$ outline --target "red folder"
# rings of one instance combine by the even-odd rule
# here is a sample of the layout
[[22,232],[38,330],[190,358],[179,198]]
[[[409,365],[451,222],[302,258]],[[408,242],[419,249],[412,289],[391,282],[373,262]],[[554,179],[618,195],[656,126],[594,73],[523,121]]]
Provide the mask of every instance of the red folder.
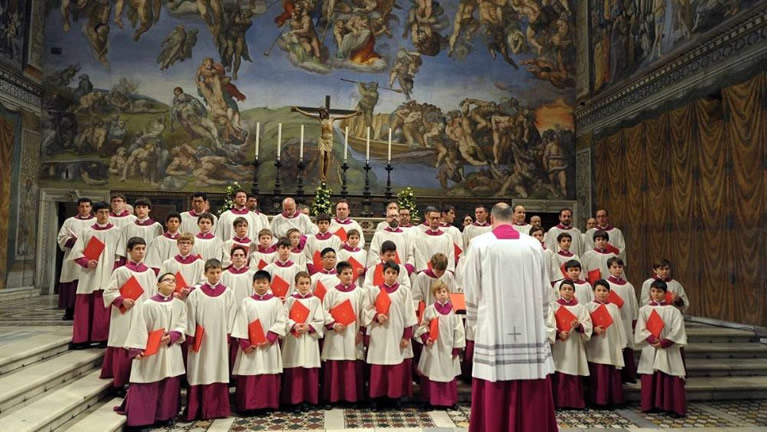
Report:
[[[664,300],[666,304],[673,305],[673,296],[671,292],[670,291],[666,291],[665,294],[665,298]],[[649,300],[654,301],[651,295]]]
[[258,266],[257,266],[259,270],[263,270],[263,268],[264,268],[268,265],[263,259],[259,259]]
[[620,251],[620,250],[611,244],[609,243],[607,243],[605,247],[605,249],[609,252],[616,254],[614,255],[619,255]]
[[185,280],[183,276],[180,272],[175,273],[176,285],[175,292],[180,294],[182,290],[188,288],[188,284]]
[[594,327],[601,327],[606,330],[607,328],[614,323],[605,305],[601,305],[591,313],[592,322]]
[[648,318],[646,323],[646,327],[655,338],[659,339],[663,328],[664,328],[665,324],[660,316],[657,311],[653,310]]
[[391,299],[388,293],[385,289],[381,288],[380,289],[379,293],[376,298],[375,305],[376,312],[379,314],[388,315],[391,303]]
[[256,346],[261,343],[266,342],[266,337],[263,328],[261,324],[260,319],[256,319],[248,325],[248,330],[249,340],[251,345]]
[[588,272],[587,279],[590,283],[593,286],[597,280],[601,279],[601,273],[599,269],[597,268],[598,269],[593,269],[589,271]]
[[348,299],[331,309],[330,308],[330,312],[333,318],[336,322],[347,326],[352,323],[356,322],[356,315],[349,299]]
[[466,309],[465,297],[464,293],[449,293],[450,299],[453,306],[454,311],[458,312],[461,311],[465,311]]
[[357,278],[359,275],[359,271],[360,269],[364,269],[364,266],[360,263],[355,258],[351,257],[347,261],[352,265],[354,278]]
[[284,298],[287,294],[290,286],[288,282],[287,282],[278,275],[274,275],[274,278],[272,279],[271,286],[272,292],[276,297],[280,297]]
[[297,323],[306,323],[310,313],[310,309],[305,306],[302,302],[296,300],[290,310],[289,314],[289,318]]
[[318,270],[323,268],[322,265],[322,260],[320,251],[315,251],[312,257],[313,264],[316,270],[317,269]]
[[568,277],[567,272],[565,268],[565,263],[563,263],[560,267],[561,272],[564,278],[566,278]]
[[322,303],[327,292],[327,290],[323,283],[319,280],[318,280],[314,291],[314,295],[319,298],[319,299]]
[[339,228],[336,232],[335,230],[334,235],[338,236],[339,238],[342,242],[346,242],[348,240],[347,235],[347,234],[344,228],[342,227],[343,228]]
[[433,341],[437,340],[439,336],[439,317],[435,317],[430,321],[429,326],[429,339]]
[[162,329],[155,330],[149,333],[146,347],[143,352],[144,358],[155,354],[158,352],[160,346],[161,340],[165,333],[165,328],[160,328]]
[[608,302],[615,304],[620,310],[624,304],[624,300],[615,291],[611,290],[610,291],[607,298]]
[[[124,300],[129,299],[136,301],[144,292],[144,291],[137,279],[132,275],[122,286],[120,289],[120,293]],[[122,313],[126,313],[126,309],[121,305],[120,309]]]
[[90,239],[83,252],[84,257],[85,257],[89,260],[98,261],[100,256],[105,248],[105,244],[96,236],[92,236]]
[[203,327],[202,326],[198,324],[196,327],[195,331],[194,342],[193,346],[191,348],[193,352],[199,352],[205,332]]
[[419,301],[418,306],[417,317],[418,315],[418,321],[419,325],[422,321],[425,310],[426,305],[423,301]]
[[462,252],[462,249],[455,244],[454,245],[454,256],[456,260],[459,258]]
[[395,257],[394,259],[395,263],[400,264],[401,264],[401,260],[398,252],[396,250],[395,253]]
[[573,313],[569,311],[567,307],[560,305],[560,306],[555,314],[556,324],[557,322],[557,328],[560,332],[563,331],[571,331],[573,327],[573,323],[577,321],[577,317]]
[[373,284],[374,286],[378,286],[384,283],[383,267],[383,263],[378,263],[375,267],[373,278]]

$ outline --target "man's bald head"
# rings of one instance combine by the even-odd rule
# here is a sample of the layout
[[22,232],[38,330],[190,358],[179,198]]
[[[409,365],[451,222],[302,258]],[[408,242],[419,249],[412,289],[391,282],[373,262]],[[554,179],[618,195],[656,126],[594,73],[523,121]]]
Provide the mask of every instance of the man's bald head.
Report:
[[282,201],[282,205],[283,215],[287,217],[287,216],[291,216],[295,214],[296,208],[296,204],[294,199],[289,197],[290,198],[286,198]]
[[505,224],[510,224],[513,222],[514,212],[511,206],[503,202],[499,202],[492,207],[491,214],[491,222],[494,227],[498,225]]

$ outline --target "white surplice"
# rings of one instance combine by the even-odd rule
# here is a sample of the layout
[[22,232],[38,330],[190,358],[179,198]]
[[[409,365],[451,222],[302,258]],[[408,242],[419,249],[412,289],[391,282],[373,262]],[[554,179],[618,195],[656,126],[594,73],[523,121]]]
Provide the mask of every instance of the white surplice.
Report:
[[[265,336],[271,332],[283,337],[286,333],[287,315],[280,299],[271,295],[263,296],[256,294],[252,297],[246,298],[242,301],[235,317],[232,333],[233,338],[249,340],[249,325],[256,320],[260,321]],[[236,376],[272,374],[282,374],[282,356],[279,341],[275,342],[264,347],[257,347],[250,353],[245,353],[242,349],[238,348],[232,374]]]
[[433,303],[425,309],[423,318],[414,335],[417,339],[430,330],[430,324],[433,319],[439,320],[439,335],[432,345],[424,345],[417,368],[419,372],[435,382],[449,382],[462,373],[458,356],[453,357],[453,349],[465,349],[466,342],[462,320],[451,308],[447,314],[439,313]]
[[323,307],[326,326],[336,323],[330,311],[345,301],[349,300],[355,313],[356,320],[339,333],[332,329],[326,329],[321,356],[323,361],[332,360],[364,360],[363,346],[362,341],[357,345],[356,338],[360,331],[367,301],[365,290],[356,286],[350,291],[340,291],[338,285],[329,289],[323,300]]
[[[61,251],[64,252],[59,282],[64,283],[68,283],[79,279],[79,276],[81,267],[73,261],[71,254],[77,239],[81,236],[84,231],[95,223],[95,217],[93,216],[83,219],[78,216],[67,218],[59,231],[57,238],[57,242]],[[72,243],[69,247],[67,244],[72,239]]]
[[135,278],[143,290],[143,292],[139,298],[135,300],[136,306],[157,294],[157,285],[155,273],[148,267],[142,265],[143,271],[136,271],[135,267],[126,265],[118,268],[113,272],[103,294],[104,307],[110,309],[111,315],[109,326],[108,347],[124,348],[129,333],[132,314],[134,313],[135,307],[122,312],[119,307],[112,304],[121,294],[120,289],[131,277]]
[[385,315],[389,318],[383,325],[374,319],[377,314],[375,306],[376,300],[382,289],[380,285],[372,287],[368,290],[368,305],[364,313],[364,323],[367,328],[370,339],[366,360],[368,364],[385,365],[397,365],[402,363],[406,358],[410,358],[412,349],[410,344],[405,348],[401,348],[400,344],[405,336],[404,332],[406,328],[411,328],[417,324],[417,319],[410,291],[407,287],[397,284],[396,290],[388,294],[391,301],[388,311]]
[[638,319],[638,306],[635,289],[632,284],[622,279],[611,277],[606,280],[610,285],[610,289],[622,299],[624,303],[620,308],[620,312],[624,328],[624,332],[627,343],[627,348],[634,349],[634,335],[633,322]]
[[[283,339],[282,345],[283,363],[283,368],[293,368],[297,367],[310,368],[321,368],[319,341],[325,334],[324,324],[325,320],[324,313],[320,299],[310,293],[305,297],[296,292],[294,295],[288,298],[285,304],[285,310],[288,317],[287,324],[288,331]],[[300,303],[310,311],[305,323],[313,330],[299,335],[289,332],[298,323],[290,317],[290,312],[296,303]]]
[[583,330],[578,332],[577,327],[572,329],[567,340],[563,341],[557,337],[555,343],[552,348],[555,367],[556,371],[570,375],[589,376],[589,371],[585,349],[585,345],[592,336],[592,324],[589,311],[585,306],[578,301],[572,305],[563,305],[558,302],[553,303],[554,313],[555,316],[560,307],[565,307],[575,316]]
[[[686,311],[690,304],[684,288],[676,279],[666,280],[667,287],[667,291],[672,293],[683,300],[684,304],[678,308],[684,313]],[[643,282],[639,301],[642,307],[650,303],[650,292],[651,284],[655,278],[649,278]]]
[[571,235],[572,239],[570,250],[571,253],[578,255],[582,254],[585,249],[583,243],[583,239],[581,231],[577,228],[571,226],[567,227],[560,224],[549,229],[544,236],[546,247],[555,251],[559,250],[557,238],[560,233],[567,233]]
[[116,261],[127,254],[121,231],[117,226],[112,226],[106,229],[97,229],[90,227],[84,230],[81,236],[77,239],[70,255],[70,259],[73,261],[84,256],[83,253],[86,247],[89,243],[92,237],[97,237],[105,246],[101,254],[98,259],[96,268],[92,269],[81,267],[79,277],[79,281],[76,294],[90,294],[95,291],[105,289],[108,284]]
[[[200,231],[198,224],[198,219],[201,214],[196,213],[193,211],[190,211],[181,213],[181,224],[178,230],[183,233],[190,233],[194,235],[198,234]],[[218,218],[215,214],[209,213],[213,218],[213,224],[214,230],[217,225]]]
[[178,252],[177,238],[180,235],[177,233],[173,235],[166,232],[158,236],[147,248],[145,264],[150,267],[159,269],[165,261],[175,256]]
[[[656,370],[668,375],[685,378],[686,372],[680,349],[687,345],[687,338],[683,315],[677,308],[669,305],[658,305],[654,304],[643,306],[639,311],[639,318],[636,325],[634,342],[637,347],[642,347],[641,354],[637,370],[637,374],[653,374]],[[647,339],[651,334],[647,327],[647,321],[654,310],[664,322],[664,326],[660,333],[659,340],[667,339],[675,343],[671,346],[657,349],[648,344]]]
[[[586,344],[586,356],[589,362],[614,366],[618,369],[624,368],[623,350],[626,346],[627,342],[619,309],[615,304],[610,303],[604,304],[614,323],[607,328],[605,333],[598,335],[593,332],[591,338]],[[590,313],[594,313],[602,304],[595,301],[588,304],[587,307]]]
[[229,351],[227,335],[232,333],[234,319],[238,308],[235,302],[234,291],[225,288],[222,294],[215,297],[208,296],[201,287],[193,290],[186,299],[188,314],[186,335],[194,337],[198,325],[203,327],[204,333],[199,352],[194,352],[190,345],[188,352],[187,367],[187,379],[190,386],[217,383],[229,383],[229,364],[228,355]]
[[272,219],[271,224],[271,230],[275,239],[287,237],[287,231],[293,228],[298,229],[302,235],[310,236],[318,231],[317,226],[313,224],[310,218],[306,215],[298,211],[291,217],[286,217],[282,214],[275,215]]

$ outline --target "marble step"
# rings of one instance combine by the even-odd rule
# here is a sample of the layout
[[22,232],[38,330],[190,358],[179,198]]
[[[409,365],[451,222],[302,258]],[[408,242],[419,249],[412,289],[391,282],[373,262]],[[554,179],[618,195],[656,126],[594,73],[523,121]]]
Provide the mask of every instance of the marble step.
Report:
[[[767,376],[760,376],[756,377],[688,377],[685,383],[686,395],[688,401],[737,400],[741,400],[760,399],[767,398]],[[641,389],[639,383],[634,384],[624,384],[624,394],[627,401],[639,401]]]
[[0,394],[0,414],[17,405],[24,402],[61,384],[74,379],[91,371],[96,367],[100,365],[104,356],[104,349],[90,349],[89,350],[71,351],[17,370],[12,373],[3,375],[0,379],[0,386],[3,390]]
[[737,376],[767,376],[767,360],[761,358],[753,359],[745,359],[741,358],[735,359],[718,359],[688,358],[686,362],[688,377],[714,377]]
[[78,432],[113,432],[121,430],[126,421],[126,417],[115,412],[114,407],[119,406],[122,402],[123,398],[115,398],[113,399],[107,398],[103,404],[94,406],[89,410],[85,412],[62,427],[57,431]]
[[2,343],[2,350],[0,350],[0,376],[59,354],[68,350],[68,345],[71,340],[72,327],[56,327],[44,332],[36,333],[31,329],[11,331],[3,336],[8,340]]
[[96,404],[110,392],[112,380],[103,380],[98,378],[100,372],[97,368],[92,372],[57,389],[46,394],[42,397],[20,407],[16,407],[11,411],[0,414],[0,424],[3,430],[18,432],[50,432],[57,429],[92,406]]
[[767,346],[759,343],[691,343],[684,348],[686,358],[705,358],[712,359],[731,358],[735,359],[750,358],[767,358]]
[[754,331],[726,328],[722,328],[706,326],[706,327],[691,327],[686,328],[687,335],[689,343],[748,343],[757,341]]

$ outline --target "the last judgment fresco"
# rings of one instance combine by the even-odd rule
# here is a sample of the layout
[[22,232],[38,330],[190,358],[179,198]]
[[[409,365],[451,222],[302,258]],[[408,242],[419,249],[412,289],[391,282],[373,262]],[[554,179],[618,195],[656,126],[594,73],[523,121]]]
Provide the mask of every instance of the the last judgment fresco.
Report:
[[[49,2],[46,19],[42,162],[41,186],[102,187],[114,189],[176,191],[217,190],[234,181],[249,182],[253,176],[253,161],[258,151],[260,186],[267,191],[274,178],[279,126],[282,189],[290,191],[298,174],[301,129],[304,125],[305,183],[311,188],[324,173],[331,188],[338,190],[343,160],[347,158],[350,193],[359,192],[368,150],[374,191],[382,190],[390,152],[393,187],[413,186],[420,194],[457,196],[508,196],[546,199],[574,197],[574,1],[570,0],[292,0],[62,0]],[[324,105],[330,95],[330,118],[320,121],[317,109]],[[321,167],[320,149],[325,149],[330,160]],[[347,115],[335,109],[357,111]],[[323,124],[327,133],[320,139]]]

